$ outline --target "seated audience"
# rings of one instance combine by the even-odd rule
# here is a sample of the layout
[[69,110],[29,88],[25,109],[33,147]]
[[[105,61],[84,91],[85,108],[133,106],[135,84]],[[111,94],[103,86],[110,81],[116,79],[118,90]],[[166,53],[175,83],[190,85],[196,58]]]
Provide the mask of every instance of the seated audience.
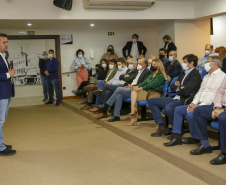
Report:
[[129,55],[125,57],[125,58],[128,63],[130,59],[134,57],[130,55]]
[[180,62],[177,59],[177,52],[175,51],[170,51],[169,54],[169,60],[166,64],[165,67],[166,75],[170,76],[171,78],[172,79],[180,74],[182,69]]
[[[208,73],[204,78],[201,84],[201,86],[198,92],[195,96],[193,102],[188,105],[179,106],[175,108],[174,112],[173,129],[172,131],[173,135],[171,141],[163,145],[168,146],[181,145],[182,143],[187,144],[193,144],[199,142],[198,140],[194,138],[194,133],[195,129],[194,122],[194,110],[205,105],[211,105],[214,101],[215,96],[217,90],[221,84],[225,76],[225,73],[221,71],[222,63],[222,59],[218,56],[210,56],[204,66],[205,69]],[[186,115],[189,126],[191,137],[183,138],[181,138],[181,131],[183,123],[183,120]],[[204,144],[206,143],[201,143]]]
[[151,70],[152,65],[152,61],[156,58],[154,56],[150,55],[148,59],[148,64],[147,69]]
[[79,87],[81,83],[83,81],[88,81],[89,74],[88,73],[88,69],[91,69],[91,65],[89,61],[85,56],[84,58],[84,54],[85,54],[83,50],[80,49],[76,51],[76,57],[73,61],[72,66],[72,70],[73,68],[76,72],[76,76],[78,85]]
[[215,54],[214,55],[220,56],[222,58],[223,62],[221,70],[225,73],[226,73],[226,56],[225,58],[226,51],[225,47],[221,46],[219,48],[218,46],[215,50]]
[[199,60],[197,67],[200,73],[201,74],[204,69],[204,64],[207,62],[208,58],[208,57],[213,56],[213,45],[207,44],[206,43],[205,50],[205,55],[202,56]]
[[226,110],[226,76],[217,91],[216,94],[214,101],[214,105],[205,105],[197,107],[194,111],[194,126],[193,130],[194,130],[192,137],[198,140],[201,140],[201,145],[196,149],[189,152],[193,155],[200,155],[206,153],[212,153],[212,149],[209,143],[208,136],[207,128],[208,122],[218,119],[219,125],[220,136],[220,140],[221,154],[219,155],[214,159],[210,161],[211,164],[216,165],[225,164],[226,162]]
[[101,59],[105,59],[108,60],[112,59],[116,59],[119,57],[115,54],[113,45],[109,45],[107,49],[107,53],[104,54]]
[[148,62],[145,58],[138,60],[138,72],[135,78],[132,82],[132,83],[127,85],[123,87],[119,87],[114,91],[113,95],[109,98],[107,102],[106,101],[107,106],[112,106],[114,105],[113,117],[107,121],[110,122],[119,121],[120,119],[120,113],[122,105],[122,102],[124,98],[129,98],[131,94],[131,88],[138,85],[144,81],[145,81],[148,76],[149,76],[150,72],[147,68],[147,64]]
[[163,38],[164,43],[165,43],[164,47],[167,51],[167,57],[169,57],[169,52],[173,50],[176,51],[177,51],[177,47],[175,45],[171,40],[171,37],[169,35],[165,35]]
[[163,134],[167,134],[171,131],[169,129],[165,124],[161,113],[161,109],[165,109],[165,114],[169,119],[170,123],[173,124],[174,116],[174,108],[178,106],[183,105],[186,99],[191,96],[196,94],[198,92],[201,82],[201,77],[199,73],[195,68],[197,64],[198,60],[198,57],[192,54],[188,54],[190,55],[185,55],[183,58],[183,63],[182,65],[184,70],[180,75],[175,83],[170,86],[172,87],[170,87],[172,91],[177,92],[177,95],[173,98],[169,97],[153,98],[148,101],[148,104],[151,110],[154,119],[156,124],[159,125],[158,130],[154,133],[151,134],[152,137],[157,137],[162,135]]
[[148,93],[147,91],[152,90],[153,90],[158,91],[158,92],[154,92],[154,91],[149,95],[149,98],[159,97],[162,95],[159,93],[160,90],[161,93],[165,80],[167,80],[164,67],[162,64],[161,60],[157,58],[158,59],[153,60],[152,64],[153,68],[153,71],[145,81],[141,83],[137,86],[132,86],[131,89],[131,111],[130,115],[131,117],[130,121],[127,125],[127,126],[131,126],[137,122],[137,116],[136,118],[137,110],[137,101],[146,100]]
[[[136,59],[140,56],[138,55],[143,55],[145,56],[147,50],[145,46],[144,47],[143,42],[139,41],[138,40],[139,36],[137,34],[133,34],[132,39],[132,41],[127,42],[127,43],[122,50],[124,58],[125,57],[128,55],[132,55],[133,57],[134,58]],[[127,50],[127,55],[126,53]]]
[[166,65],[168,62],[169,61],[167,55],[167,50],[165,48],[161,48],[160,50],[159,48],[159,59],[162,61],[163,65],[165,68],[166,70]]

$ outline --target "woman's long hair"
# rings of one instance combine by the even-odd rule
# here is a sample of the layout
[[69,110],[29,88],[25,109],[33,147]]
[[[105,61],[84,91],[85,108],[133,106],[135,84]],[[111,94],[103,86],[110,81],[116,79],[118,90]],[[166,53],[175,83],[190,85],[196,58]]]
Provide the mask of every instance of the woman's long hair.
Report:
[[158,58],[154,59],[153,62],[155,62],[159,68],[158,71],[159,69],[159,73],[161,73],[164,77],[165,80],[169,80],[168,79],[166,75],[165,69],[163,65],[161,60]]

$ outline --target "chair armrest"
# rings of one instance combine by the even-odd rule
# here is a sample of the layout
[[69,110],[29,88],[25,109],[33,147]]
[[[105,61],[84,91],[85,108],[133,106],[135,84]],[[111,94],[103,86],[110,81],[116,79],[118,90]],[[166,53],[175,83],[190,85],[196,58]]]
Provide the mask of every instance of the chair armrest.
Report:
[[192,101],[194,97],[194,96],[195,95],[191,96],[185,100],[184,105],[190,104]]
[[175,91],[171,91],[173,92],[168,92],[164,94],[164,97],[168,97],[168,95],[174,93],[178,93]]

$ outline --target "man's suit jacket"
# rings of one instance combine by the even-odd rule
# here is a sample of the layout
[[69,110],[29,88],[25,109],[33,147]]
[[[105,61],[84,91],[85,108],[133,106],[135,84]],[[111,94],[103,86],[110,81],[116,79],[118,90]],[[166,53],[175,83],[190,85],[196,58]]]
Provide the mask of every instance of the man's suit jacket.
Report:
[[126,75],[120,75],[119,79],[124,81],[128,84],[131,84],[134,79],[136,76],[138,72],[138,70],[137,69],[133,69],[132,72],[129,68],[126,72],[126,74],[130,76],[129,77],[125,77]]
[[[131,41],[127,42],[127,43],[122,50],[123,52],[123,56],[125,57],[131,54],[131,51],[133,42]],[[143,42],[139,41],[137,41],[137,44],[139,55],[145,55],[147,50],[145,46],[144,47]],[[128,55],[126,55],[126,50],[128,50]]]
[[138,80],[136,85],[138,85],[147,79],[148,77],[151,73],[151,71],[146,68],[145,70],[144,68],[144,70],[141,74]]
[[[6,74],[8,71],[8,69],[1,55],[0,56],[0,99],[8,99],[14,96],[15,92],[14,94],[14,85],[11,80],[11,78],[7,79],[7,75]],[[8,66],[9,68],[9,64],[7,60]]]
[[114,77],[118,70],[117,66],[115,69],[114,67],[114,69],[110,75],[110,76],[108,77],[109,73],[110,73],[110,69],[108,72],[106,78],[107,78],[107,77],[109,78],[107,79],[104,80],[107,81],[105,80],[109,81]]
[[[173,50],[176,51],[177,51],[177,48],[173,42],[172,41],[168,44],[167,53],[167,57],[169,57],[169,52]],[[164,48],[166,49],[167,42],[166,44],[165,42]]]
[[[166,74],[172,78],[173,78],[180,75],[180,74],[182,70],[182,68],[180,63],[177,59],[172,65]],[[171,64],[170,60],[166,65],[165,69],[167,69],[167,67]]]
[[[185,71],[182,72],[179,76],[177,80],[178,81],[180,82],[180,85],[185,87],[177,92],[177,93],[180,97],[181,102],[184,104],[185,100],[189,97],[195,95],[198,91],[200,87],[202,81],[201,76],[199,72],[199,71],[194,68],[186,77],[184,81],[183,80],[183,85],[182,85],[182,81],[185,75]],[[174,82],[170,87],[172,91],[176,91],[178,87],[178,86],[174,85],[176,84]]]

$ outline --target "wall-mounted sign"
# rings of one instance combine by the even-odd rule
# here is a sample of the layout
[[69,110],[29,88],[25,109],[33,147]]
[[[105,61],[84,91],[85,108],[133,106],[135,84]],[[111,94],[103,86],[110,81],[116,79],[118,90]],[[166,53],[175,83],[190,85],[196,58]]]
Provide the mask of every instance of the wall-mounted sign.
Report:
[[114,34],[114,32],[108,32],[108,36],[113,36]]
[[73,44],[73,36],[71,35],[61,35],[60,37],[60,41],[61,45],[69,44]]
[[27,35],[35,35],[35,31],[27,31]]

